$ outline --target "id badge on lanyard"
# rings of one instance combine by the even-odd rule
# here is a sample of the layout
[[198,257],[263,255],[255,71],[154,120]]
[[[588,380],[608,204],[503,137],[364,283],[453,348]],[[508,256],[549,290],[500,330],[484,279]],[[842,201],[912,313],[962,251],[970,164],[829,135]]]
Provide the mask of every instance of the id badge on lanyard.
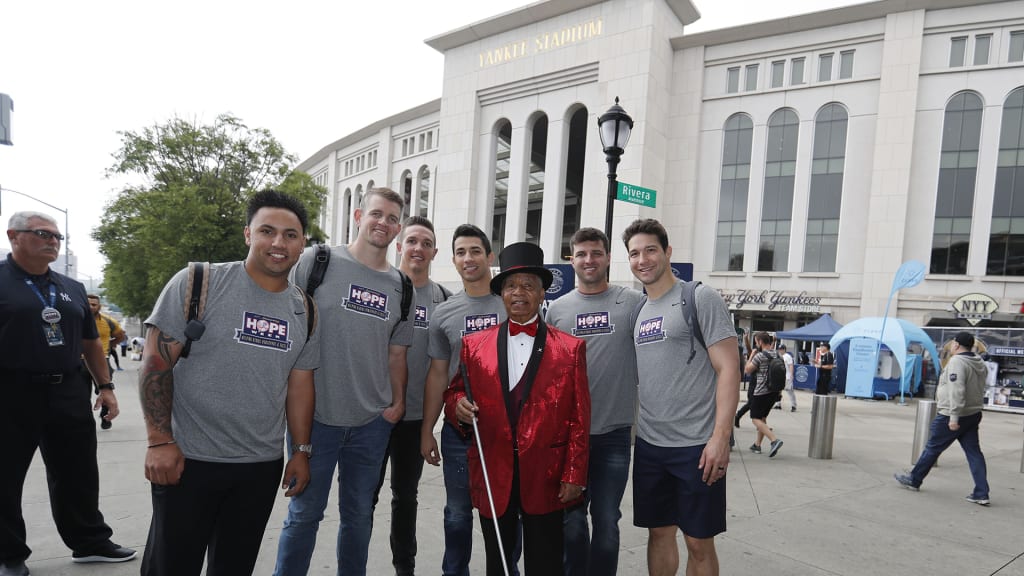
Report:
[[64,346],[64,339],[60,323],[62,317],[60,312],[56,308],[56,290],[55,285],[51,282],[49,289],[49,304],[39,289],[30,279],[26,278],[25,282],[37,296],[44,305],[41,313],[41,317],[43,324],[42,328],[45,340],[50,347]]

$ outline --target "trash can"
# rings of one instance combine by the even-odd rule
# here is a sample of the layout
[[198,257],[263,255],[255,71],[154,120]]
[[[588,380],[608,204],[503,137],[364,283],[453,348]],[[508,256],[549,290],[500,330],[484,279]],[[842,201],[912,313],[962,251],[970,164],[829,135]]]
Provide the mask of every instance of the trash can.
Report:
[[831,459],[833,448],[836,410],[837,406],[837,396],[815,394],[813,398],[812,407],[812,415],[809,440],[808,457],[816,459]]
[[935,400],[919,400],[917,404],[917,408],[911,460],[911,465],[915,464],[926,446],[930,433],[931,424],[936,415],[937,406]]

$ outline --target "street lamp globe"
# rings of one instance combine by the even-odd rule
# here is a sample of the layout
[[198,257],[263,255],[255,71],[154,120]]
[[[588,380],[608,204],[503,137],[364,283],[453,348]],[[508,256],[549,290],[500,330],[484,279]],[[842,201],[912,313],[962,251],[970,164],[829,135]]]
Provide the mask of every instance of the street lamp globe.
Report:
[[610,155],[614,151],[620,156],[628,142],[633,125],[633,120],[619,104],[619,98],[616,96],[614,105],[604,114],[600,116],[598,120],[600,137],[605,153]]

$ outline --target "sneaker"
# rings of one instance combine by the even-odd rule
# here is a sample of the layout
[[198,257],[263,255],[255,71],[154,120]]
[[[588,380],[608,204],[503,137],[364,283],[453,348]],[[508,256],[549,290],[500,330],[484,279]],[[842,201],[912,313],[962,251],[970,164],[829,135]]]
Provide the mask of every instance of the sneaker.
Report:
[[769,457],[774,457],[783,444],[783,442],[780,438],[775,441],[771,442]]
[[973,503],[984,506],[988,506],[990,503],[989,497],[976,497],[972,495],[964,497],[967,502]]
[[893,478],[904,487],[910,490],[915,492],[919,491],[919,486],[914,484],[912,479],[909,474],[902,474],[896,473]]
[[798,409],[795,406],[791,407],[790,413],[791,412],[796,412],[797,410]]
[[734,420],[734,424],[735,428],[740,428],[740,420],[741,418],[739,414],[737,414]]
[[24,561],[13,561],[5,563],[0,563],[0,576],[29,576],[30,573]]
[[749,448],[750,451],[756,454],[760,454],[763,452],[762,451],[760,446],[756,444],[752,444]]
[[777,404],[772,408],[775,410],[781,410],[782,408],[781,404]]
[[119,367],[117,367],[115,371],[123,371],[123,368]]
[[137,554],[136,550],[123,547],[113,543],[108,542],[106,546],[100,549],[85,553],[77,552],[73,552],[72,559],[74,563],[115,563],[133,560]]

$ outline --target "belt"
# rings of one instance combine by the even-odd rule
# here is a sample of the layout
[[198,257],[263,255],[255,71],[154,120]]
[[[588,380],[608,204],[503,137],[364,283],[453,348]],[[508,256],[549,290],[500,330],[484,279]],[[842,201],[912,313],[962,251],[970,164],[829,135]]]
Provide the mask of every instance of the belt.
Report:
[[63,383],[65,374],[61,373],[28,373],[27,376],[30,382],[36,384],[59,384]]

